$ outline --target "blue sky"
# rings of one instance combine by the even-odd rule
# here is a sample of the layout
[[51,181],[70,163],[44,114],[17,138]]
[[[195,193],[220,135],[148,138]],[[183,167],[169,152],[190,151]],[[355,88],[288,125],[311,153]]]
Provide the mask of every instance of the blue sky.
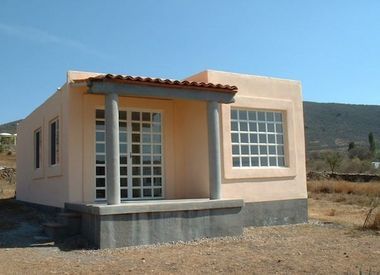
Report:
[[28,114],[64,83],[67,70],[83,70],[180,79],[206,69],[211,69],[302,80],[304,99],[309,101],[366,104],[380,104],[380,1],[330,1],[326,0],[314,1],[251,1],[197,0],[104,1],[62,1],[36,0],[32,1],[2,0],[0,10],[0,93],[2,101],[0,112],[0,123],[22,118]]

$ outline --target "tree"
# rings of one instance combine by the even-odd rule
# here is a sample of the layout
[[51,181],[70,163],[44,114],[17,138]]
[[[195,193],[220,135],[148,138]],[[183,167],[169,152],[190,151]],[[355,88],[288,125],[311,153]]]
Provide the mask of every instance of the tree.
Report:
[[372,132],[370,132],[368,136],[369,142],[369,150],[373,157],[375,155],[376,151],[376,142],[374,136]]
[[324,153],[324,159],[329,166],[332,174],[333,173],[336,172],[335,171],[340,165],[343,159],[342,155],[338,152],[333,151],[329,151]]
[[349,151],[355,148],[355,142],[350,142],[348,146],[348,151]]
[[371,158],[371,154],[369,151],[368,147],[360,146],[355,146],[355,147],[348,151],[348,155],[350,159],[357,158],[358,158],[361,160],[363,160]]

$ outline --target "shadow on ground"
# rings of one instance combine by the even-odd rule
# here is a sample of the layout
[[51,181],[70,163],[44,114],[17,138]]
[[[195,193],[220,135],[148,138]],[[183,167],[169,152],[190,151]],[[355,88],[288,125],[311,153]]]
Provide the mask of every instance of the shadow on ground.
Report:
[[87,242],[80,236],[75,236],[59,241],[53,241],[44,234],[42,224],[48,222],[55,221],[55,213],[48,213],[27,205],[13,198],[11,199],[0,199],[0,248],[14,248],[37,247],[57,247],[63,251],[69,251],[79,249],[91,249]]

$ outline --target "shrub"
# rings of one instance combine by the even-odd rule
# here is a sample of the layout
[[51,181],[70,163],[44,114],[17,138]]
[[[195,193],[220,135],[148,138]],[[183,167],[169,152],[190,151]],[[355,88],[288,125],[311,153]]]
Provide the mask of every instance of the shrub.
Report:
[[334,151],[326,151],[325,153],[324,151],[323,157],[326,162],[329,166],[330,169],[333,174],[339,166],[340,166],[343,159],[342,155],[338,152]]

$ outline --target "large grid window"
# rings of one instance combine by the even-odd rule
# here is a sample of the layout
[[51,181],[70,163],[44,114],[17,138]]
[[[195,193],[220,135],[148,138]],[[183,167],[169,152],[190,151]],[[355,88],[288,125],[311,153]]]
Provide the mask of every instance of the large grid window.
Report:
[[39,129],[34,132],[34,168],[37,169],[41,168],[41,162],[42,148],[41,143],[42,145],[41,133],[41,129]]
[[[163,197],[163,180],[162,117],[161,112],[137,111],[119,111],[119,131],[120,153],[120,177],[121,199],[125,200],[130,199],[134,200],[139,199],[157,199]],[[106,161],[105,156],[106,152],[105,143],[105,117],[104,110],[96,110],[96,199],[101,200],[106,198]]]
[[59,122],[58,118],[57,118],[50,122],[50,164],[51,166],[55,165],[59,163]]
[[283,112],[268,111],[260,111],[241,109],[231,109],[231,130],[232,152],[232,159],[233,167],[285,167],[284,138],[284,131]]

